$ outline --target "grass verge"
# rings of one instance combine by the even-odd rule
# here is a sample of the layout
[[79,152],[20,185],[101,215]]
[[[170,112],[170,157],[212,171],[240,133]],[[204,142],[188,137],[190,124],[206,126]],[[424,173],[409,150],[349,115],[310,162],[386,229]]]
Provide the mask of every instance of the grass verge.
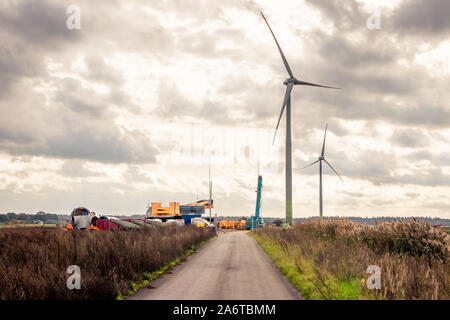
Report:
[[360,300],[375,299],[375,297],[368,295],[364,293],[360,284],[361,280],[354,277],[340,278],[315,266],[312,258],[301,257],[289,253],[298,251],[295,245],[290,245],[286,247],[281,246],[271,239],[256,233],[249,233],[272,260],[276,266],[294,286],[300,293],[303,298],[313,300]]
[[[448,265],[450,258],[450,239],[449,235],[427,223],[412,219],[406,220],[401,219],[391,222],[380,222],[375,225],[368,225],[351,222],[345,219],[307,220],[287,228],[280,228],[269,226],[257,229],[255,233],[257,240],[282,271],[307,299],[365,299],[410,300],[448,300],[450,296],[450,269]],[[377,289],[367,284],[374,284],[378,281]],[[373,269],[378,270],[376,276]]]

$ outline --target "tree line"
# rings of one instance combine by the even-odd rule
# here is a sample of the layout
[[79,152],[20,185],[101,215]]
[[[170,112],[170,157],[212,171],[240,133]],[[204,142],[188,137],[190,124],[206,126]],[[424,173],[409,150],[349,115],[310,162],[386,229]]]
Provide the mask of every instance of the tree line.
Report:
[[36,220],[39,220],[46,224],[55,224],[69,219],[69,216],[42,212],[39,212],[35,214],[31,214],[21,213],[18,214],[11,212],[4,214],[0,214],[0,223],[12,223],[16,222],[23,223],[32,223]]

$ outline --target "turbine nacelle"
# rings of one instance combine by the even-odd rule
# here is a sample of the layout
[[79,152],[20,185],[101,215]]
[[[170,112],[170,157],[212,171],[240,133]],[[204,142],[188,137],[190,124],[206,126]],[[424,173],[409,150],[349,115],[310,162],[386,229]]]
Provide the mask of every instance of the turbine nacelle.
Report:
[[299,81],[294,77],[286,79],[283,83],[284,85],[288,85],[290,83],[295,84],[297,84],[295,83]]

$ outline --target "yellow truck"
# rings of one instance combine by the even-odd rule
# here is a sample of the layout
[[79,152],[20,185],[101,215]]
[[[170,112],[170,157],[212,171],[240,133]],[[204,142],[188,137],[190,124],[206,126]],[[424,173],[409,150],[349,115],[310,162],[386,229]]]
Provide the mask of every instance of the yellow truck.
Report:
[[231,220],[227,219],[219,222],[219,229],[235,229],[235,222]]
[[206,220],[202,218],[192,218],[191,220],[191,224],[196,225],[198,227],[205,227],[206,225]]

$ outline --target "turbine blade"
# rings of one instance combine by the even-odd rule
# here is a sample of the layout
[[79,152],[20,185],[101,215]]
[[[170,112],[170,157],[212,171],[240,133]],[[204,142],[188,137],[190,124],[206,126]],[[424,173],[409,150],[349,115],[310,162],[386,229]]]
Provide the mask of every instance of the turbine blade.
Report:
[[327,128],[328,125],[326,123],[326,127],[323,141],[323,145],[322,149],[321,156],[324,157],[325,145],[326,138]]
[[293,84],[292,83],[288,83],[286,90],[285,96],[283,102],[280,114],[277,125],[275,131],[273,140],[273,144],[274,144],[277,131],[278,128],[286,105],[290,96],[293,86]]
[[329,165],[327,166],[331,166],[330,167],[341,180],[343,182],[344,182],[342,178],[341,177],[337,172],[331,165],[328,161],[324,159],[324,161]]
[[342,89],[340,88],[334,87],[321,85],[308,82],[297,80],[295,81],[295,85],[299,85],[312,86],[324,88],[333,89]]
[[284,54],[269,24],[263,13],[260,10],[260,12],[268,27],[275,41],[281,56],[286,69],[288,73],[291,78],[294,78],[293,74],[288,63]]
[[316,160],[315,162],[311,163],[311,164],[306,166],[301,169],[302,170],[311,166],[315,164],[321,160]]

